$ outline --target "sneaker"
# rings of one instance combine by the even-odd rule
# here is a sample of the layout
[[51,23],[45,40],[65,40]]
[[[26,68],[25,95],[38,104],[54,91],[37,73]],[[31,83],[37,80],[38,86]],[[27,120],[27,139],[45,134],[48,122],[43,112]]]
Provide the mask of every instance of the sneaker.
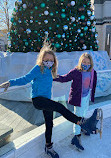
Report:
[[59,154],[58,156],[57,152],[55,152],[52,146],[50,147],[45,146],[45,150],[46,154],[50,156],[52,158],[59,158]]
[[84,149],[82,145],[81,144],[80,136],[76,135],[75,135],[71,141],[71,144],[75,146],[78,151],[83,151]]

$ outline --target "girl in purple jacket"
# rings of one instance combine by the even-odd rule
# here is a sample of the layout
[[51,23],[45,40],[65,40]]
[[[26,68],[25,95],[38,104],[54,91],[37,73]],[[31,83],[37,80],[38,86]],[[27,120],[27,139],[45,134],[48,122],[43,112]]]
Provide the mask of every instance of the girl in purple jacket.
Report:
[[[53,81],[64,82],[72,81],[69,96],[68,103],[72,105],[74,105],[74,114],[75,114],[80,117],[85,117],[88,110],[89,104],[90,99],[93,103],[94,101],[94,97],[97,80],[97,74],[95,70],[93,68],[93,61],[91,55],[87,53],[83,53],[79,59],[78,65],[67,74],[61,76],[57,75],[59,76]],[[83,145],[82,147],[80,139],[81,135],[81,127],[78,125],[74,124],[73,130],[74,132],[74,136],[71,142],[76,148],[80,150],[84,150]]]

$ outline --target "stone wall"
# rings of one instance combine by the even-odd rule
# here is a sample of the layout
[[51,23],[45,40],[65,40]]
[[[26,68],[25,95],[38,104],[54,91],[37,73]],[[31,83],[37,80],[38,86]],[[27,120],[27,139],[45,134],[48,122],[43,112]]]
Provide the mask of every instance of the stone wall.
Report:
[[[94,68],[98,73],[98,81],[97,85],[96,96],[104,96],[110,94],[111,94],[111,62],[106,51],[94,51],[96,52],[90,51],[77,51],[75,52],[70,52],[56,53],[59,62],[58,69],[58,74],[61,75],[66,74],[78,64],[79,57],[83,54],[81,53],[88,52],[92,56],[94,63]],[[37,57],[38,53],[34,52],[24,53],[12,53],[14,54],[7,53],[7,54],[2,52],[0,55],[1,55],[0,62],[0,83],[4,82],[10,79],[12,79],[23,76],[24,75],[31,70],[31,69],[35,64]],[[30,100],[31,84],[19,87],[10,87],[7,92],[4,93],[3,90],[0,90],[0,98],[4,99],[20,101],[30,101],[31,99]],[[52,93],[52,97],[55,98],[59,97],[60,99],[64,100],[64,98],[68,99],[68,98],[70,87],[71,82],[65,83],[60,83],[54,82],[53,84]]]

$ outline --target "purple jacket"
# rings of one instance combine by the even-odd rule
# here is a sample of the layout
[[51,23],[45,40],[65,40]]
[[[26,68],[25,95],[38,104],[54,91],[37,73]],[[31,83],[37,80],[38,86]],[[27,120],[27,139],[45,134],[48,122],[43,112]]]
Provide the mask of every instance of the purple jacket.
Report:
[[[78,70],[75,68],[76,69],[72,69],[69,73],[58,77],[58,78],[52,80],[55,81],[60,82],[64,83],[62,82],[67,82],[72,80],[71,86],[70,90],[69,95],[68,103],[75,106],[79,106],[79,107],[81,106],[81,102],[82,88],[82,73]],[[94,98],[96,85],[97,81],[97,74],[95,70],[93,69],[91,72],[91,81],[90,85],[91,93],[91,101],[94,102]]]

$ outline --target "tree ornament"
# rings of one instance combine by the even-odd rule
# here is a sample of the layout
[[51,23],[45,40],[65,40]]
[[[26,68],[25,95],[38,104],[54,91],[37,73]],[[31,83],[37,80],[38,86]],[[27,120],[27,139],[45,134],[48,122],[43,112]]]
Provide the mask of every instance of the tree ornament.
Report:
[[54,39],[51,39],[51,42],[54,42]]
[[88,47],[84,44],[82,48],[84,50],[88,49],[86,48]]
[[58,1],[56,0],[55,3],[58,4]]
[[83,16],[82,14],[80,18],[82,19],[80,20],[82,20],[86,19],[85,18],[84,14]]
[[93,15],[89,18],[92,20],[94,20],[95,16]]
[[78,11],[81,12],[85,10],[84,6],[82,6],[78,8]]
[[80,43],[82,44],[86,41],[84,39],[80,39]]
[[34,32],[35,33],[37,33],[36,29]]
[[31,30],[29,28],[26,30],[27,34],[30,34],[31,32]]
[[87,21],[87,25],[90,26],[91,24],[91,22],[89,21]]
[[79,12],[82,11],[81,7],[79,7],[78,10]]
[[95,32],[96,30],[95,26],[93,29],[92,27],[92,32]]
[[97,32],[95,35],[95,38],[99,37],[98,36]]
[[91,11],[89,10],[87,10],[87,15],[90,16],[91,16]]
[[57,42],[55,45],[56,48],[59,48],[60,46],[59,42],[58,44]]
[[50,15],[51,16],[55,15],[51,12]]
[[81,32],[80,37],[83,37],[84,34],[82,33]]
[[16,21],[15,23],[14,21],[13,25],[17,25]]
[[41,8],[43,8],[47,5],[45,3],[41,3],[40,7],[41,5]]
[[69,3],[67,5],[69,8],[71,4]]
[[64,25],[63,28],[65,31],[68,30],[68,26],[66,25]]
[[61,38],[61,35],[59,34],[58,33],[57,38]]
[[71,1],[71,6],[74,6],[75,5],[75,1]]
[[33,11],[30,11],[31,14],[33,14]]
[[37,11],[38,7],[37,6],[34,7]]
[[74,22],[75,21],[75,17],[71,17],[71,22]]
[[47,15],[50,13],[48,11],[44,11],[44,14]]
[[66,16],[65,12],[64,14],[63,12],[61,15],[62,18],[65,18]]
[[87,31],[88,29],[88,27],[86,25],[84,28],[84,31]]
[[33,3],[29,3],[28,6],[30,9],[33,9],[34,5]]
[[21,26],[19,29],[20,32],[23,32],[24,30],[23,26],[22,28]]
[[65,38],[65,34],[64,35],[63,33],[62,38]]
[[27,5],[25,4],[23,4],[23,8],[26,9],[27,7]]
[[52,27],[49,27],[49,30],[52,30]]
[[93,24],[96,25],[96,21],[94,21]]
[[99,42],[97,39],[96,41],[97,45]]
[[62,9],[62,12],[65,12],[65,9]]
[[82,21],[82,25],[84,25],[84,26],[88,23],[84,21],[83,23]]
[[30,20],[30,23],[33,23],[33,20]]
[[14,20],[14,18],[11,18],[11,22],[15,21]]
[[[31,19],[33,19],[33,16],[30,16]],[[27,19],[26,21],[28,21]]]
[[17,0],[18,5],[19,4],[22,4],[22,0]]
[[81,31],[81,29],[78,29],[77,32],[80,33]]
[[47,24],[48,22],[48,20],[44,20],[44,23]]
[[28,42],[25,42],[25,45],[28,46]]

